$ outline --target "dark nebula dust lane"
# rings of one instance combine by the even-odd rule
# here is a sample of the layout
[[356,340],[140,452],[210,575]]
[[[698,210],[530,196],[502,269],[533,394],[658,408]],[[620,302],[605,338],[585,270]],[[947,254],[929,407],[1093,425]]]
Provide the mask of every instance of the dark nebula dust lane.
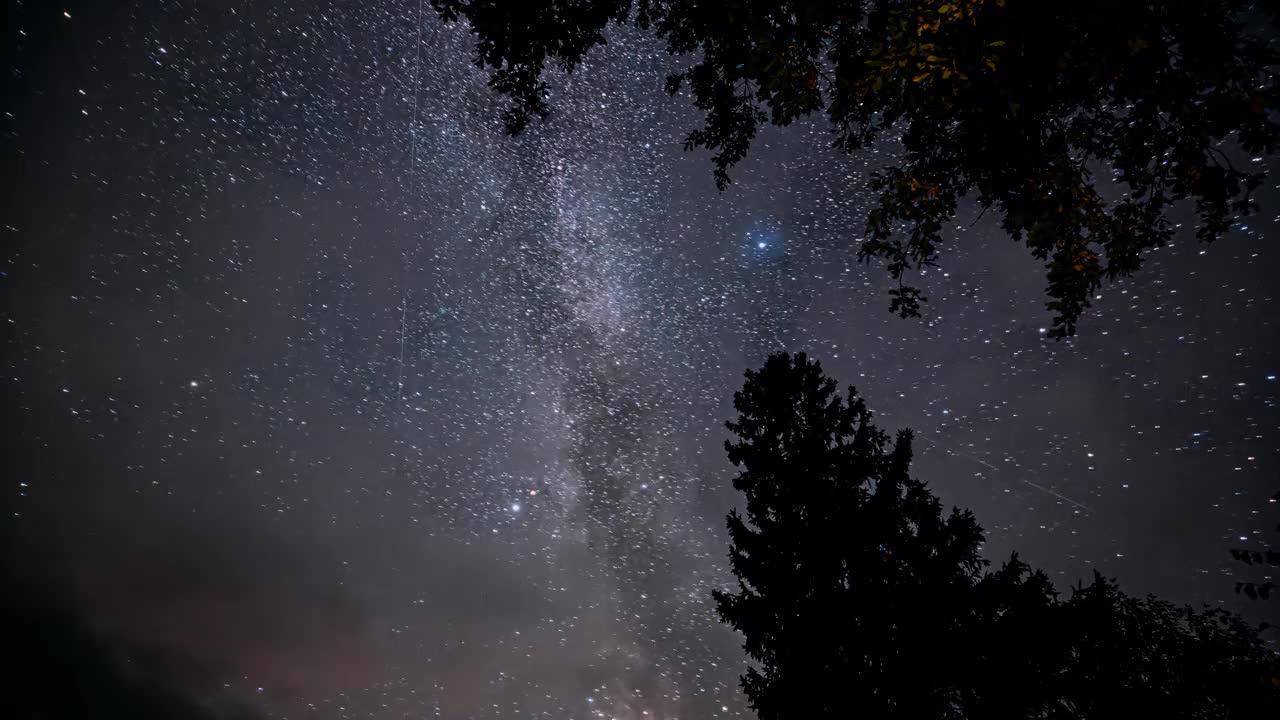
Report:
[[890,316],[884,268],[856,262],[869,172],[895,152],[891,145],[852,158],[835,152],[820,122],[764,131],[726,193],[715,190],[708,156],[683,151],[683,136],[701,120],[687,100],[660,91],[673,62],[653,41],[620,29],[571,76],[555,78],[551,118],[510,139],[463,27],[441,25],[427,3],[156,0],[10,9],[20,41],[6,49],[3,219],[5,516],[9,572],[25,590],[10,600],[10,624],[46,607],[102,683],[213,717],[706,719],[751,716],[736,683],[744,664],[738,638],[717,621],[709,592],[729,582],[723,514],[736,503],[722,442],[741,373],[776,349],[805,350],[863,393],[885,428],[912,427],[920,440],[916,469],[947,502],[972,507],[986,528],[993,558],[1016,548],[1064,587],[1097,567],[1131,589],[1260,613],[1233,597],[1229,545],[1268,529],[1266,500],[1280,478],[1277,188],[1265,190],[1259,215],[1210,248],[1187,236],[1150,255],[1137,280],[1105,287],[1076,340],[1046,341],[1042,269],[992,222],[964,208],[939,266],[920,278],[931,301],[922,321]]

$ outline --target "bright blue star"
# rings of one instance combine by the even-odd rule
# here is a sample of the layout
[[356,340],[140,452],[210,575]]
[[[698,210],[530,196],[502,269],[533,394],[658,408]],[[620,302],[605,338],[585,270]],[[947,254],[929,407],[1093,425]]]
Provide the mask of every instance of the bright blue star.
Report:
[[785,255],[786,241],[781,223],[772,217],[765,217],[754,221],[746,230],[744,240],[746,240],[745,251],[753,257],[752,262],[769,261],[778,259]]

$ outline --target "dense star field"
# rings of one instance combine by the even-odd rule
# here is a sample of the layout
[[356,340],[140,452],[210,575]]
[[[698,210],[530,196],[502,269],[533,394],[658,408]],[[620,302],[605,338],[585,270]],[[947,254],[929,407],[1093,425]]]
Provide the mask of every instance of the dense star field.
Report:
[[773,350],[808,351],[832,376],[857,385],[884,427],[917,430],[916,470],[948,503],[972,507],[987,530],[991,558],[1017,549],[1065,589],[1096,567],[1130,591],[1225,605],[1262,620],[1268,609],[1235,598],[1229,547],[1262,542],[1276,517],[1266,498],[1280,486],[1279,192],[1273,179],[1257,214],[1212,247],[1187,236],[1152,254],[1136,279],[1105,287],[1074,340],[1047,340],[1042,267],[988,218],[966,208],[940,266],[919,279],[930,300],[920,321],[890,316],[883,267],[856,263],[870,171],[896,151],[892,144],[851,158],[832,149],[820,122],[764,131],[726,193],[716,190],[706,154],[683,151],[683,136],[702,121],[687,99],[660,92],[672,62],[657,42],[622,27],[572,75],[554,79],[553,116],[511,139],[462,26],[442,24],[422,2],[153,1],[10,7],[6,24],[3,229],[5,475],[3,501],[11,570],[95,630],[146,682],[193,699],[215,717],[418,718],[745,718],[740,640],[717,620],[709,592],[729,585],[724,513],[737,502],[723,448],[734,389]]

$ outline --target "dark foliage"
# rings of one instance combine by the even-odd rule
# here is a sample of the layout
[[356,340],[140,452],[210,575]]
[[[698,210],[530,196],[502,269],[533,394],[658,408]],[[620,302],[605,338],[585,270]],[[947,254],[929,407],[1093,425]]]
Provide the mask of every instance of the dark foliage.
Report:
[[[1236,562],[1251,566],[1259,566],[1280,567],[1280,551],[1273,548],[1259,549],[1230,549],[1231,556]],[[1276,587],[1274,581],[1268,580],[1263,582],[1247,581],[1236,581],[1235,590],[1237,594],[1243,594],[1251,599],[1270,600]],[[1280,491],[1270,498],[1272,504],[1280,503]],[[1275,526],[1275,532],[1280,532],[1280,523]]]
[[733,485],[746,496],[745,512],[728,515],[732,569],[739,582],[736,591],[714,593],[721,618],[743,634],[751,666],[741,680],[746,694],[761,720],[803,717],[956,718],[1269,717],[1280,711],[1280,666],[1245,621],[1224,611],[1180,608],[1153,598],[1130,598],[1101,575],[1061,600],[1047,577],[1014,557],[992,573],[980,553],[984,536],[971,512],[946,511],[925,484],[910,476],[911,434],[901,431],[893,442],[872,424],[869,410],[851,387],[844,397],[816,363],[802,355],[777,354],[748,376],[734,400],[739,417],[727,425],[736,438],[725,444],[730,460],[739,470]]
[[1137,598],[1127,596],[1113,583],[1096,574],[1091,585],[1078,587],[1058,614],[1058,629],[1068,638],[1073,658],[1065,667],[1062,682],[1064,703],[1071,711],[1063,717],[1094,718],[1260,718],[1280,715],[1280,662],[1259,640],[1259,630],[1226,610],[1181,608],[1153,597]]
[[1165,211],[1182,200],[1195,204],[1200,240],[1214,241],[1254,207],[1249,197],[1263,182],[1263,172],[1238,158],[1274,152],[1280,140],[1279,50],[1270,39],[1280,15],[1257,10],[1251,0],[1171,0],[1149,3],[1096,0],[714,0],[431,0],[446,20],[466,19],[478,39],[477,64],[492,69],[492,86],[515,100],[505,119],[513,134],[549,111],[542,72],[549,63],[571,71],[592,46],[603,43],[608,23],[633,21],[664,39],[671,54],[692,57],[692,65],[668,78],[668,93],[688,91],[707,122],[687,137],[687,147],[712,150],[717,183],[723,188],[762,124],[786,125],[802,116],[822,111],[829,120],[836,145],[852,153],[884,137],[902,140],[902,155],[870,181],[880,200],[869,216],[857,253],[863,259],[882,258],[898,283],[890,308],[904,316],[918,315],[923,294],[905,282],[909,271],[934,263],[959,199],[971,194],[984,211],[995,210],[1005,230],[1045,263],[1053,337],[1069,336],[1101,283],[1137,271],[1144,251],[1167,243],[1174,231]]

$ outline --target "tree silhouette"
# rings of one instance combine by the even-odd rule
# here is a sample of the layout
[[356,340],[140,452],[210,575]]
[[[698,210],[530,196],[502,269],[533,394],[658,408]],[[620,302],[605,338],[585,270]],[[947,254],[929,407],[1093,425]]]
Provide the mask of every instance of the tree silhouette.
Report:
[[1262,14],[1251,0],[1170,0],[1154,3],[1117,3],[1106,0],[739,0],[732,2],[681,0],[431,0],[443,19],[466,20],[477,38],[476,63],[492,70],[491,86],[514,99],[505,117],[509,132],[517,133],[550,111],[543,71],[549,63],[571,72],[593,46],[604,43],[608,24],[632,22],[664,39],[669,53],[694,59],[666,81],[671,95],[687,90],[707,121],[687,136],[686,147],[712,150],[717,184],[726,187],[729,169],[745,156],[761,124],[786,125],[813,112],[827,115],[836,146],[853,153],[883,138],[901,139],[901,154],[870,180],[879,202],[869,215],[857,253],[862,260],[882,259],[899,286],[892,291],[891,309],[904,316],[918,315],[924,295],[906,282],[908,272],[934,263],[960,198],[971,194],[985,211],[995,210],[1007,232],[1045,263],[1053,337],[1069,336],[1102,282],[1135,273],[1145,250],[1166,244],[1174,232],[1165,210],[1186,200],[1195,206],[1200,240],[1214,241],[1254,207],[1250,195],[1264,180],[1263,170],[1240,160],[1275,151],[1280,140],[1279,48],[1266,35],[1268,24],[1280,25],[1280,13]]
[[[983,563],[976,552],[982,536],[972,516],[962,512],[943,518],[940,504],[906,473],[911,457],[910,433],[901,433],[890,450],[861,399],[851,391],[847,403],[836,391],[836,384],[803,356],[772,355],[759,372],[747,372],[747,383],[734,399],[741,416],[728,426],[740,439],[726,445],[730,460],[741,469],[733,485],[746,496],[746,515],[729,514],[732,567],[740,582],[738,594],[715,593],[721,617],[746,635],[746,652],[760,664],[742,679],[746,694],[762,720],[833,715],[845,711],[855,697],[860,705],[876,703],[882,712],[909,698],[920,717],[933,716],[950,701],[948,676],[955,671],[936,640],[954,633],[963,616],[962,589],[972,586]],[[885,688],[909,681],[917,693],[885,693]],[[938,612],[920,613],[926,603]]]
[[1071,599],[1062,605],[1057,622],[1070,639],[1073,660],[1063,669],[1063,700],[1072,717],[1120,719],[1137,717],[1194,718],[1276,717],[1280,712],[1280,670],[1275,654],[1265,649],[1257,629],[1227,610],[1181,608],[1153,597],[1137,598],[1126,596],[1115,583],[1095,573],[1093,584],[1076,588]]
[[[1249,566],[1280,567],[1280,550],[1270,547],[1261,550],[1242,548],[1231,549],[1230,553],[1236,562]],[[1273,580],[1268,579],[1262,582],[1246,581],[1237,581],[1235,587],[1235,593],[1245,595],[1251,599],[1259,599],[1268,600],[1276,586]],[[1272,504],[1280,503],[1280,491],[1269,499]],[[1280,523],[1275,526],[1275,532],[1280,532]]]
[[745,512],[728,514],[731,568],[738,581],[736,591],[713,593],[722,620],[742,633],[751,665],[741,680],[746,695],[761,720],[858,716],[873,718],[980,718],[1243,717],[1245,713],[1280,711],[1277,660],[1264,649],[1256,630],[1228,612],[1184,610],[1153,598],[1131,599],[1101,576],[1061,601],[1045,574],[1033,571],[1015,556],[993,573],[980,553],[984,535],[971,512],[947,512],[925,484],[910,476],[911,433],[902,430],[893,442],[873,424],[864,402],[851,387],[844,397],[818,364],[804,356],[779,353],[751,372],[733,400],[739,417],[726,425],[736,438],[726,443],[729,459],[739,470],[732,483],[746,497]]

